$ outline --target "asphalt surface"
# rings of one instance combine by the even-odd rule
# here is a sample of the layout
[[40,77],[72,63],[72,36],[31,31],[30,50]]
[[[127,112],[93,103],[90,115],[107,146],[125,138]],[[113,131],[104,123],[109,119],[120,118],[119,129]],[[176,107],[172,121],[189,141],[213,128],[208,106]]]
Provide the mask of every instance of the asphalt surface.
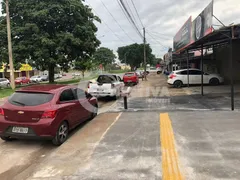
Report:
[[[224,93],[208,94],[203,97],[197,94],[192,94],[184,89],[176,89],[169,87],[166,83],[166,78],[162,75],[150,75],[147,81],[140,81],[139,85],[132,88],[131,94],[128,98],[128,110],[123,110],[123,98],[117,101],[103,100],[100,110],[101,114],[93,120],[82,125],[73,132],[66,143],[57,148],[52,146],[50,142],[36,141],[22,141],[4,142],[0,140],[0,179],[33,180],[77,180],[81,179],[92,180],[123,180],[127,179],[134,180],[143,179],[149,180],[168,179],[213,180],[223,179],[236,180],[240,179],[240,147],[239,98],[237,93],[235,98],[236,111],[230,111],[230,103],[229,94]],[[82,82],[81,86],[84,87],[86,82]]]

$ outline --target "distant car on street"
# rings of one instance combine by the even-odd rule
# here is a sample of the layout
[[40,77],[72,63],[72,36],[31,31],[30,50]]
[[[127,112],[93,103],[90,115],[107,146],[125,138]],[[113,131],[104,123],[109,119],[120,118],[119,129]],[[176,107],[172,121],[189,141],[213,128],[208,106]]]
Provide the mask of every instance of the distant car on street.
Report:
[[15,83],[16,85],[29,84],[30,83],[30,79],[25,77],[19,77],[15,79]]
[[42,80],[41,76],[32,76],[30,79],[31,82],[38,83],[42,81]]
[[21,139],[51,139],[54,145],[60,145],[66,141],[70,130],[74,129],[79,124],[89,119],[93,119],[97,115],[98,103],[97,99],[76,86],[56,85],[38,85],[34,86],[30,86],[16,91],[0,108],[0,136],[2,140],[8,141],[14,138]]
[[135,72],[127,72],[129,73],[125,73],[123,77],[123,81],[125,85],[129,85],[132,84],[137,85],[139,83],[139,79],[137,73]]
[[48,75],[45,75],[41,76],[41,81],[48,81],[49,79]]
[[4,78],[0,78],[0,87],[10,87],[10,81],[8,79]]
[[0,78],[0,87],[10,87],[10,81],[6,78]]
[[116,79],[115,75],[107,74],[105,75],[99,75],[99,77],[97,79],[96,83],[89,83],[88,88],[88,93],[89,93],[96,97],[114,97],[112,98],[117,99],[121,96],[122,86],[122,82],[117,79]]
[[[193,68],[189,69],[189,84],[201,84],[201,76],[203,73],[203,84],[218,85],[224,82],[224,78],[217,74],[209,74],[202,71],[198,69],[191,69]],[[172,85],[177,88],[179,88],[183,86],[184,85],[188,84],[188,71],[187,69],[183,69],[181,70],[173,71],[168,77],[168,84]]]
[[60,74],[54,74],[54,79],[58,79],[62,78],[62,75]]
[[73,77],[77,76],[81,76],[81,74],[79,73],[75,73],[77,72],[73,73],[72,74]]
[[138,70],[134,71],[136,72],[138,77],[141,78],[145,77],[144,76],[144,71]]
[[147,74],[152,73],[154,73],[161,74],[162,70],[162,68],[161,67],[155,68],[157,67],[151,67],[147,69],[146,72]]

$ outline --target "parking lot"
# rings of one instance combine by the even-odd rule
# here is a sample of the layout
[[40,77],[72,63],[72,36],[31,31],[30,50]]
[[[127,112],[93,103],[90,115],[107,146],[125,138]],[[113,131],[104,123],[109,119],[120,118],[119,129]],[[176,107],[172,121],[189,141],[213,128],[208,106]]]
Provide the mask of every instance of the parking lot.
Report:
[[[226,97],[210,98],[213,94],[207,94],[203,97],[195,93],[190,94],[190,89],[200,89],[200,87],[180,88],[171,88],[166,82],[166,77],[161,75],[152,74],[148,76],[148,81],[140,81],[139,85],[133,87],[130,95],[128,98],[128,110],[124,110],[123,105],[123,98],[116,101],[110,100],[104,100],[99,110],[100,114],[93,120],[83,124],[72,132],[68,140],[60,147],[53,147],[50,142],[42,141],[35,141],[15,140],[11,142],[6,142],[0,141],[0,179],[13,179],[20,180],[25,179],[34,180],[48,179],[52,180],[65,179],[75,180],[82,179],[155,179],[198,179],[202,180],[209,179],[232,179],[236,180],[240,178],[240,165],[238,156],[240,147],[238,140],[240,137],[240,124],[238,123],[239,115],[238,109],[234,112],[230,111],[230,100]],[[234,102],[238,105],[238,101]]]

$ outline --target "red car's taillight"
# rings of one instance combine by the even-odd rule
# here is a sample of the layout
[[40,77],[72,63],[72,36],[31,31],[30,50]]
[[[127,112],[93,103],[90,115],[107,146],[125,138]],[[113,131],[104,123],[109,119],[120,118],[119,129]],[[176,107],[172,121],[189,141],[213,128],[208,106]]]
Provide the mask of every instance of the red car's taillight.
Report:
[[0,110],[0,116],[4,116],[4,111],[1,107]]
[[48,119],[46,118],[54,119],[56,116],[57,110],[51,110],[49,111],[45,111],[42,116],[41,119]]
[[173,74],[172,74],[168,77],[171,79],[175,78],[177,76]]

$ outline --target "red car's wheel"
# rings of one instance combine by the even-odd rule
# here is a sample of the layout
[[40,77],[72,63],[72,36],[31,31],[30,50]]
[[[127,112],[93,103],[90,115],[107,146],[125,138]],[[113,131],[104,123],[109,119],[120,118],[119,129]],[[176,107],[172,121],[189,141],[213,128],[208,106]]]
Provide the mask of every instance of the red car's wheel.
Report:
[[98,113],[98,105],[96,105],[98,104],[94,105],[93,112],[92,111],[91,116],[90,120],[94,119],[97,115]]
[[65,142],[67,140],[69,131],[69,127],[67,122],[65,121],[63,121],[60,125],[53,140],[52,141],[53,144],[57,146],[59,146]]

